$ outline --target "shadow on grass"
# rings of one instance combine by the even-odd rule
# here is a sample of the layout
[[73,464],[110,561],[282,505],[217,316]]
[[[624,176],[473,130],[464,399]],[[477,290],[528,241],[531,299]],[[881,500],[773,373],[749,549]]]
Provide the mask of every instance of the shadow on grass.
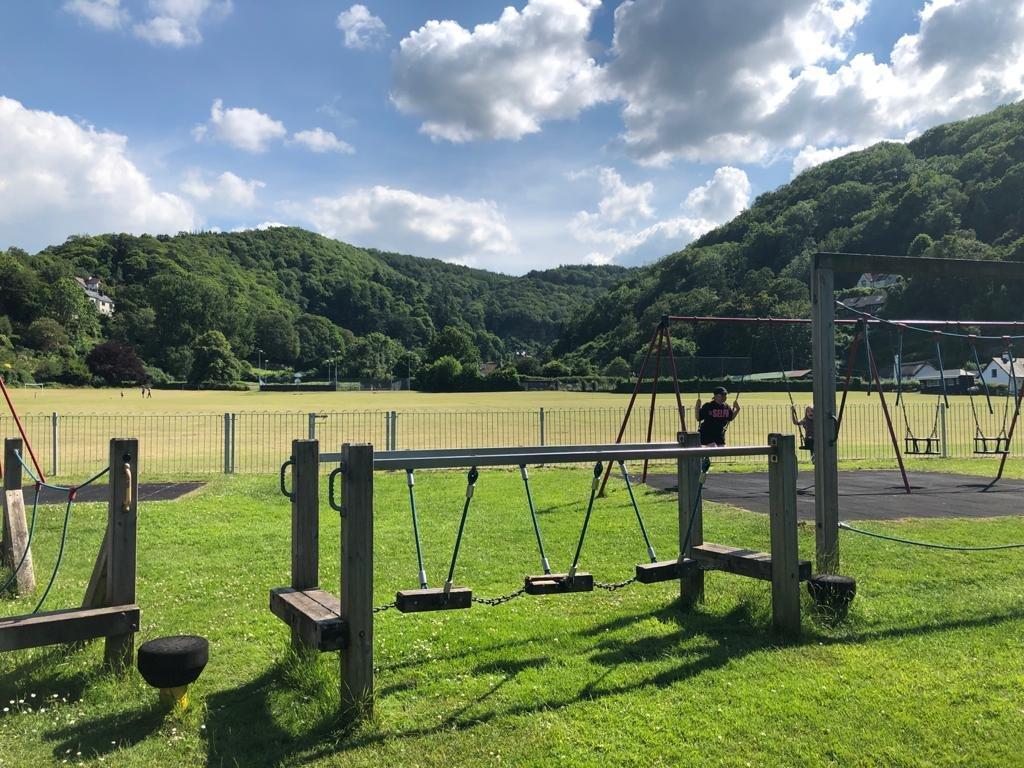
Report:
[[165,720],[166,714],[163,708],[155,706],[141,711],[131,711],[113,714],[91,720],[79,720],[72,724],[52,729],[44,734],[45,741],[58,741],[52,752],[56,760],[64,760],[79,752],[86,758],[102,757],[117,750],[132,747],[159,731]]

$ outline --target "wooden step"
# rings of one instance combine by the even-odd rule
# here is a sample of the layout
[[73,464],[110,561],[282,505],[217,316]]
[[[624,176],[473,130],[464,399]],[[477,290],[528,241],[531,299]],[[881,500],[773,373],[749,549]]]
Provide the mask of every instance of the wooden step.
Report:
[[130,634],[139,631],[140,613],[139,605],[129,604],[109,607],[52,611],[0,619],[0,651],[6,651],[91,640],[96,638]]
[[465,587],[452,587],[446,596],[443,588],[431,588],[399,591],[396,596],[396,608],[403,613],[433,611],[467,609],[472,606],[472,590]]
[[592,574],[584,572],[576,572],[571,580],[567,574],[549,574],[533,576],[527,576],[524,583],[524,589],[527,594],[534,595],[562,594],[578,592],[589,592],[594,590],[594,580]]
[[[762,580],[771,581],[772,558],[770,554],[748,549],[732,547],[706,542],[692,547],[692,557],[704,566]],[[809,579],[811,574],[811,563],[806,560],[800,560],[798,574],[801,581]]]
[[681,562],[677,560],[661,561],[650,563],[636,564],[635,574],[637,582],[644,584],[649,584],[662,582],[680,578],[681,574],[685,573],[691,569],[699,566],[696,560],[686,558]]
[[343,649],[347,644],[347,624],[340,616],[340,600],[331,593],[319,589],[297,590],[290,588],[278,588],[270,590],[270,610],[289,626],[295,629],[306,645],[319,651],[334,651]]

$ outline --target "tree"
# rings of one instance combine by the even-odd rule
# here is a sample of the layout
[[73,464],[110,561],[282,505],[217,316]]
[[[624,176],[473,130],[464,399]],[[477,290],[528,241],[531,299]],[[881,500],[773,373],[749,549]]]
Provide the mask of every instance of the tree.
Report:
[[350,375],[362,379],[367,379],[378,382],[390,382],[394,369],[405,351],[399,343],[379,332],[371,332],[365,336],[358,338],[352,346],[346,360],[346,369]]
[[604,368],[602,372],[604,376],[623,378],[631,376],[632,372],[629,365],[625,359],[620,356],[612,359]]
[[450,355],[445,355],[426,365],[417,377],[417,387],[422,390],[439,392],[454,390],[463,372],[463,367],[457,359]]
[[477,365],[482,361],[479,349],[475,346],[469,334],[454,325],[446,325],[443,330],[434,337],[428,348],[428,359],[435,360],[447,355],[452,356],[464,365],[470,364]]
[[23,339],[24,344],[28,347],[46,353],[55,351],[69,345],[70,340],[64,328],[58,321],[48,317],[38,319],[32,322],[26,330]]
[[[319,315],[303,314],[296,320],[295,325],[299,343],[298,364],[305,368],[318,367],[327,360],[341,357],[345,352],[346,343],[341,330],[325,317]],[[267,347],[261,347],[266,353]]]
[[554,378],[565,377],[571,375],[570,369],[563,362],[556,360],[551,360],[542,367],[542,375],[549,378]]
[[255,338],[255,343],[264,350],[264,354],[268,357],[286,364],[293,364],[299,356],[300,350],[300,337],[291,319],[284,311],[272,310],[259,313],[254,322]]
[[530,356],[516,358],[515,367],[519,374],[525,376],[542,376],[542,367],[540,362],[536,357]]
[[126,381],[141,383],[146,380],[146,376],[144,364],[132,347],[115,341],[106,341],[94,347],[86,357],[86,364],[91,373],[104,381],[107,385],[114,386]]
[[213,330],[203,334],[197,339],[194,349],[194,360],[188,381],[193,385],[212,384],[225,384],[235,382],[241,378],[242,366],[234,354],[224,334],[219,331]]

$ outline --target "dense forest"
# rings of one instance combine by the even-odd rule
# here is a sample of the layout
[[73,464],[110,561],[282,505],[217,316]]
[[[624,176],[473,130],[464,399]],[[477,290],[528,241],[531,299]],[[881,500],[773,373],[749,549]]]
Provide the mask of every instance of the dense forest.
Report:
[[[136,237],[120,234],[75,237],[32,256],[14,246],[0,253],[0,362],[9,378],[78,383],[142,378],[217,382],[251,376],[253,364],[325,375],[336,368],[343,376],[378,379],[416,374],[427,387],[465,376],[471,386],[482,361],[504,362],[506,378],[519,374],[627,374],[633,370],[660,315],[807,316],[809,257],[818,250],[1001,260],[1024,260],[1024,104],[1014,104],[976,118],[934,128],[908,144],[882,143],[805,171],[788,184],[759,197],[747,211],[678,252],[644,268],[568,266],[513,277],[412,256],[361,249],[296,228]],[[1024,319],[1020,289],[981,282],[970,286],[918,279],[889,287],[885,312],[888,316],[991,319]],[[674,329],[677,351],[683,355],[751,357],[754,370],[776,370],[781,363],[807,364],[809,352],[806,328],[757,329],[680,325]],[[111,318],[98,317],[73,277],[98,276],[118,307]],[[909,353],[928,358],[929,341],[908,339]],[[968,358],[967,348],[951,346],[946,363],[960,364]],[[855,296],[854,274],[840,287]]]

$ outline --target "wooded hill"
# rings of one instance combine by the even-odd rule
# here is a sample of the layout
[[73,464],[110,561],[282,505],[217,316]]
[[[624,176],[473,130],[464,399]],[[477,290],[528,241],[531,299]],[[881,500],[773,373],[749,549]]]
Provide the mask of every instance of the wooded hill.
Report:
[[[681,251],[634,272],[575,321],[556,345],[555,354],[581,354],[600,364],[618,355],[632,361],[642,352],[660,315],[809,316],[809,257],[818,250],[957,258],[1023,260],[1024,248],[1024,104],[1017,103],[976,118],[936,127],[908,144],[882,143],[805,171],[788,184],[759,197],[750,208]],[[1024,319],[1024,286],[942,284],[937,281],[919,279],[890,291],[885,313],[890,317]],[[779,362],[767,330],[717,326],[688,327],[680,324],[673,328],[680,348],[702,355],[752,355],[754,370],[778,370]],[[809,362],[809,330],[792,328],[775,330],[787,366],[793,349],[798,367]],[[907,337],[908,353],[927,358],[932,343]],[[965,347],[951,344],[947,364],[960,364],[970,356]],[[853,274],[841,287],[851,285],[858,277]]]

